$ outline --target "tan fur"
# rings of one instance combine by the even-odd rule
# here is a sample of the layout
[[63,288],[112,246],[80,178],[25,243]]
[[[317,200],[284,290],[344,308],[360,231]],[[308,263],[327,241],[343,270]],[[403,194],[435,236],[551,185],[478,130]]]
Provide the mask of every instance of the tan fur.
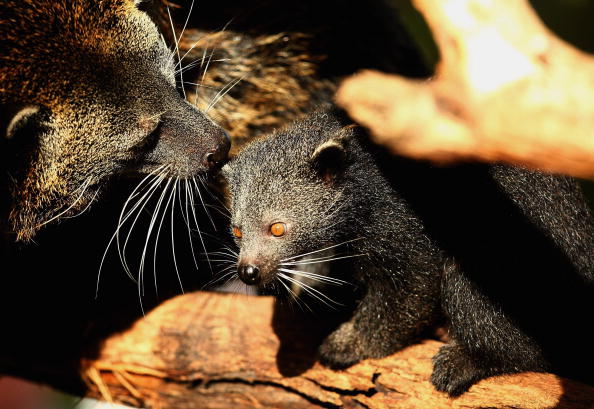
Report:
[[[234,151],[238,151],[245,142],[283,126],[311,111],[322,103],[330,101],[339,82],[344,76],[363,68],[374,68],[419,76],[426,75],[428,71],[412,47],[410,39],[398,24],[398,17],[393,8],[388,7],[385,0],[357,2],[339,0],[284,2],[273,0],[229,0],[223,4],[196,1],[180,45],[180,56],[184,56],[183,65],[196,65],[183,74],[189,100],[205,110],[219,92],[228,92],[208,112],[229,131],[233,138]],[[171,33],[166,8],[167,4],[177,29],[169,38],[179,38],[192,0],[162,1],[161,23],[163,32]],[[224,88],[240,80],[230,91]]]
[[[161,165],[170,165],[170,174],[187,178],[197,172],[206,170],[203,160],[207,152],[216,152],[218,157],[226,153],[228,143],[222,130],[181,98],[175,88],[174,64],[163,38],[147,13],[138,9],[133,0],[6,0],[0,6],[0,101],[2,116],[0,123],[6,129],[11,124],[11,130],[26,129],[16,137],[3,133],[1,149],[6,156],[0,166],[13,176],[11,197],[2,196],[3,205],[10,213],[10,227],[19,239],[30,239],[40,227],[66,210],[73,212],[85,208],[108,178],[125,171],[149,172]],[[38,108],[38,113],[29,116],[21,114],[15,126],[14,116],[31,106]],[[33,124],[35,129],[26,128]]]
[[[336,88],[336,82],[329,79],[320,79],[318,75],[319,62],[324,59],[324,55],[310,55],[312,37],[304,33],[261,35],[251,36],[231,30],[220,32],[208,33],[197,31],[192,32],[179,44],[184,53],[194,46],[189,55],[189,61],[202,59],[206,50],[206,56],[211,60],[206,75],[195,77],[199,86],[188,85],[188,99],[205,111],[221,90],[238,80],[236,93],[232,89],[208,111],[211,116],[229,130],[234,139],[234,150],[239,149],[246,141],[280,127],[316,106],[322,98],[329,100]],[[202,65],[206,65],[208,58]]]

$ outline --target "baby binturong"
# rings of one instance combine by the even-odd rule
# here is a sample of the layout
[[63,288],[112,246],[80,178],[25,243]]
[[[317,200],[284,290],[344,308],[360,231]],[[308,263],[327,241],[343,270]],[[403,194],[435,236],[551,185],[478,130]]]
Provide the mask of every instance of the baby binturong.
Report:
[[[231,228],[238,246],[237,275],[244,282],[263,291],[305,302],[308,308],[351,305],[350,318],[326,337],[318,349],[321,362],[333,368],[345,368],[363,359],[384,357],[416,341],[421,331],[440,321],[447,323],[449,342],[434,356],[431,380],[437,389],[458,396],[484,377],[526,371],[554,371],[578,378],[588,377],[592,362],[582,329],[591,316],[594,255],[594,225],[578,185],[571,178],[541,173],[504,165],[466,164],[442,168],[426,163],[390,155],[369,142],[366,133],[333,108],[322,110],[284,129],[252,143],[222,169],[230,188]],[[357,299],[351,304],[341,301],[355,295]]]

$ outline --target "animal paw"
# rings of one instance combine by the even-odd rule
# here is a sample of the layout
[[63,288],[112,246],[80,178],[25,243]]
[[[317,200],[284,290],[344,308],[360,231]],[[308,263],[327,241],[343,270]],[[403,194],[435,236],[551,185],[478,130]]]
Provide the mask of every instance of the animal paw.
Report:
[[361,342],[355,329],[352,323],[346,323],[341,325],[338,329],[329,335],[319,347],[319,359],[322,364],[334,369],[343,369],[351,366],[363,359],[367,357],[362,353],[362,349],[360,348]]
[[464,393],[475,383],[479,380],[485,377],[482,371],[474,365],[471,359],[457,344],[444,345],[433,358],[433,372],[431,376],[431,381],[437,390],[446,392],[451,396],[458,396]]

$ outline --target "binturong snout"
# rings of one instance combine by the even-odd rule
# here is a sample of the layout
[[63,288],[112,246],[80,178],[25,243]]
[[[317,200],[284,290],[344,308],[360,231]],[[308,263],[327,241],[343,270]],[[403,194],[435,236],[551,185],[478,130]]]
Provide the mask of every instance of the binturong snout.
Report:
[[260,269],[257,265],[249,263],[240,263],[238,266],[238,275],[241,280],[246,284],[251,285],[256,285],[260,283],[261,279],[261,273]]
[[220,167],[224,162],[227,158],[230,148],[231,144],[231,140],[229,134],[225,130],[221,128],[220,131],[221,135],[216,143],[217,143],[215,147],[207,151],[203,159],[203,163],[204,168],[210,169]]
[[160,117],[159,125],[154,132],[155,143],[145,157],[145,162],[150,166],[144,171],[151,171],[156,167],[167,164],[174,177],[189,178],[205,173],[222,166],[226,160],[231,144],[230,138],[226,131],[211,121],[208,117],[193,106],[175,96],[170,98],[168,108]]

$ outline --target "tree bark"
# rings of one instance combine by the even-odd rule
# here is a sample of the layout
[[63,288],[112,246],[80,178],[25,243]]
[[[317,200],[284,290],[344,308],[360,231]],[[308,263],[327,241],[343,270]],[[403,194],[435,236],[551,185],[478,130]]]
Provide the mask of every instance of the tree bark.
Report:
[[85,361],[83,375],[88,385],[91,396],[139,407],[152,408],[256,408],[260,407],[293,408],[430,408],[434,409],[459,408],[519,408],[534,409],[553,408],[562,409],[594,407],[594,388],[550,374],[526,373],[483,380],[459,398],[453,399],[435,390],[429,381],[432,368],[431,358],[443,343],[435,340],[424,340],[387,358],[364,361],[344,371],[333,371],[315,362],[315,347],[319,339],[316,325],[323,325],[324,316],[312,323],[311,316],[280,313],[272,298],[198,292],[177,297],[166,302],[138,321],[128,330],[106,340],[97,359]]
[[370,129],[376,141],[398,154],[445,163],[462,160],[503,161],[523,166],[589,178],[594,177],[594,58],[561,41],[543,25],[527,0],[412,0],[415,6],[425,18],[432,31],[441,56],[434,78],[425,82],[377,72],[363,72],[345,81],[337,93],[337,102],[346,108],[353,118]]

